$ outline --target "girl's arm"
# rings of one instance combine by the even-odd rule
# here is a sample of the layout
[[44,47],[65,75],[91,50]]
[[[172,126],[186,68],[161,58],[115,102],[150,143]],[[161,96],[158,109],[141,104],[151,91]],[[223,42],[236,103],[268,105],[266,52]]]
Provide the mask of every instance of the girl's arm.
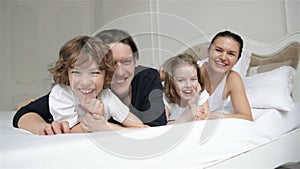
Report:
[[169,121],[170,111],[168,107],[166,106],[165,105],[165,109],[167,121]]
[[193,121],[197,119],[197,115],[199,112],[199,107],[195,104],[193,105],[189,105],[189,109],[188,109],[183,113],[182,114],[178,119],[170,123],[167,124],[176,124],[188,122]]
[[239,118],[247,120],[253,121],[252,113],[251,110],[250,105],[248,100],[243,82],[240,76],[237,72],[233,71],[230,71],[226,84],[226,90],[227,88],[226,96],[230,96],[233,106],[235,114],[223,114],[223,117],[226,118]]

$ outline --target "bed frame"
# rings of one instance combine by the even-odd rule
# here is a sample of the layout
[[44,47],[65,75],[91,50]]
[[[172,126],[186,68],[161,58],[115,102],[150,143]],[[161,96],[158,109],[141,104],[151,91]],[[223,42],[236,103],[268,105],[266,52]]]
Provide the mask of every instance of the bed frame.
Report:
[[300,128],[297,129],[286,134],[270,142],[256,148],[252,150],[245,152],[233,157],[229,158],[207,167],[208,169],[223,168],[243,168],[247,167],[252,168],[275,168],[287,164],[300,163]]
[[[122,166],[119,168],[145,168],[152,164],[153,168],[171,168],[170,165],[177,168],[185,168],[190,163],[197,168],[205,168],[209,169],[218,168],[275,168],[288,163],[295,163],[300,162],[300,126],[293,128],[293,130],[285,134],[262,143],[250,149],[238,151],[239,153],[230,154],[204,164],[201,162],[206,160],[205,155],[209,154],[203,143],[201,154],[188,154],[189,152],[199,150],[192,146],[199,143],[195,139],[200,137],[199,128],[205,123],[202,121],[195,123],[196,127],[191,130],[187,137],[180,146],[174,147],[170,154],[166,153],[156,158],[151,158],[143,160],[135,160],[116,157],[99,148],[90,138],[92,135],[103,140],[111,141],[110,133],[102,132],[91,133],[87,135],[82,134],[59,135],[55,136],[43,137],[32,135],[21,130],[14,129],[11,125],[12,117],[14,112],[0,112],[1,117],[0,119],[1,139],[0,144],[0,168],[11,167],[15,166],[23,168],[40,168],[44,167],[53,168],[72,168],[72,166],[76,168],[105,168],[114,167],[113,165]],[[264,72],[285,65],[289,65],[297,69],[297,79],[299,84],[300,77],[298,68],[300,53],[300,32],[291,34],[279,41],[272,43],[260,43],[250,39],[244,38],[245,42],[245,47],[253,52],[251,59],[250,69],[255,67],[258,72]],[[186,51],[187,47],[183,48],[180,52],[187,52],[198,57],[205,57],[206,49],[208,45],[208,38],[203,38],[190,44],[191,48]],[[227,119],[220,124],[224,124],[220,129],[224,129],[225,125],[234,123],[235,124],[245,124],[245,120]],[[148,128],[146,129],[135,130],[130,134],[138,134],[145,130],[151,130],[150,134],[155,134],[159,128]],[[293,95],[300,108],[299,89],[295,87]],[[216,140],[221,140],[222,146],[231,151],[232,147],[223,146],[222,135],[215,134],[218,136]],[[181,130],[183,126],[189,126],[188,122],[178,126],[174,127]],[[244,130],[234,135],[241,136],[246,132]],[[232,132],[236,125],[226,128]],[[248,137],[243,137],[244,141],[253,140]],[[216,142],[206,143],[210,145],[216,146]],[[161,126],[164,130],[168,130],[168,126]],[[212,150],[210,153],[218,154],[218,151]],[[226,141],[227,145],[231,144],[232,140]],[[199,52],[205,54],[195,55]],[[235,148],[241,148],[234,144]],[[248,71],[248,76],[249,74],[254,71]],[[219,134],[224,132],[221,130]],[[156,144],[163,144],[159,142]]]
[[[267,143],[251,150],[217,162],[205,168],[211,169],[216,168],[275,168],[285,164],[296,163],[296,164],[300,162],[300,127]],[[245,48],[252,51],[252,54],[247,76],[253,75],[252,69],[255,68],[256,72],[253,74],[269,71],[284,65],[291,66],[297,70],[296,81],[295,86],[299,86],[300,78],[298,69],[300,53],[300,32],[295,32],[289,35],[278,41],[270,43],[262,43],[248,38],[244,38]],[[181,53],[187,53],[199,58],[199,59],[203,59],[207,57],[207,49],[209,44],[208,40],[210,38],[205,37],[196,40],[189,44],[190,48],[186,50],[186,48],[181,50]],[[299,88],[295,87],[293,93],[294,98],[299,105],[300,102],[300,94]]]

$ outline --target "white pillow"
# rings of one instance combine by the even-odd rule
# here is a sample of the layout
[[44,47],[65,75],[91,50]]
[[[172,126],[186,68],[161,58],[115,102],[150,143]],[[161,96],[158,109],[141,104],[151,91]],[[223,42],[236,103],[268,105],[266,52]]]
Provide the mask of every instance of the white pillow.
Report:
[[242,78],[246,77],[247,71],[249,67],[250,62],[252,53],[250,50],[244,49],[242,51],[241,57],[236,64],[232,69],[233,70],[239,73]]
[[293,104],[293,100],[291,94],[293,87],[293,80],[296,74],[296,70],[290,66],[283,66],[268,72],[261,73],[251,76],[244,78],[245,87],[248,98],[251,108],[274,108],[279,110],[288,111],[292,110]]

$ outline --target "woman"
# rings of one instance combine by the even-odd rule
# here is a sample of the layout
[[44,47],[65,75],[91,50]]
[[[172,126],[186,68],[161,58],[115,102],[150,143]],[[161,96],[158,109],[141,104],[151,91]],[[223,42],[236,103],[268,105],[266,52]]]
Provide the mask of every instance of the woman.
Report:
[[[125,32],[121,30],[112,29],[100,32],[96,36],[110,46],[113,54],[113,59],[115,64],[116,72],[113,76],[111,89],[121,100],[125,104],[129,106],[130,112],[134,113],[145,125],[154,126],[165,125],[167,122],[164,107],[162,93],[162,86],[159,77],[159,73],[154,69],[142,67],[135,67],[138,57],[138,50],[131,36],[130,36]],[[22,128],[36,134],[49,135],[65,133],[69,133],[70,129],[66,122],[55,122],[49,111],[49,94],[48,94],[32,102],[18,110],[14,117],[13,122],[14,127]],[[88,131],[95,131],[104,130],[108,127],[100,124],[107,119],[102,117],[97,118],[88,113],[86,113],[80,120],[80,124],[82,128]],[[121,127],[117,125],[109,125],[117,127],[111,129],[113,130]]]
[[[225,118],[239,118],[248,120],[253,121],[251,110],[246,94],[244,85],[242,80],[239,74],[235,71],[231,70],[241,56],[242,51],[243,47],[243,41],[240,36],[229,31],[224,31],[218,33],[212,40],[208,49],[208,62],[203,63],[202,65],[200,64],[201,77],[204,83],[204,87],[210,95],[209,102],[211,112],[218,112]],[[225,111],[230,110],[232,111]]]

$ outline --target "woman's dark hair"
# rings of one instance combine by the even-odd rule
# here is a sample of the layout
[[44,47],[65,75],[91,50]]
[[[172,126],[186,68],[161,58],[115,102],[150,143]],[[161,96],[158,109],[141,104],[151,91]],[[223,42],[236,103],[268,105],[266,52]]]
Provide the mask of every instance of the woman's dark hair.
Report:
[[212,44],[216,41],[215,40],[219,38],[220,37],[226,37],[230,38],[234,40],[238,43],[240,48],[238,58],[238,60],[241,56],[242,51],[243,47],[243,41],[241,37],[240,36],[236,34],[226,30],[227,31],[220,32],[215,35],[212,40],[210,44],[208,49],[210,49]]
[[137,61],[139,58],[139,54],[138,49],[136,45],[136,44],[131,36],[126,32],[122,30],[116,29],[107,29],[109,30],[104,30],[96,34],[95,37],[101,39],[104,43],[108,45],[114,43],[122,43],[127,45],[130,46],[131,49],[133,54],[133,56]]

